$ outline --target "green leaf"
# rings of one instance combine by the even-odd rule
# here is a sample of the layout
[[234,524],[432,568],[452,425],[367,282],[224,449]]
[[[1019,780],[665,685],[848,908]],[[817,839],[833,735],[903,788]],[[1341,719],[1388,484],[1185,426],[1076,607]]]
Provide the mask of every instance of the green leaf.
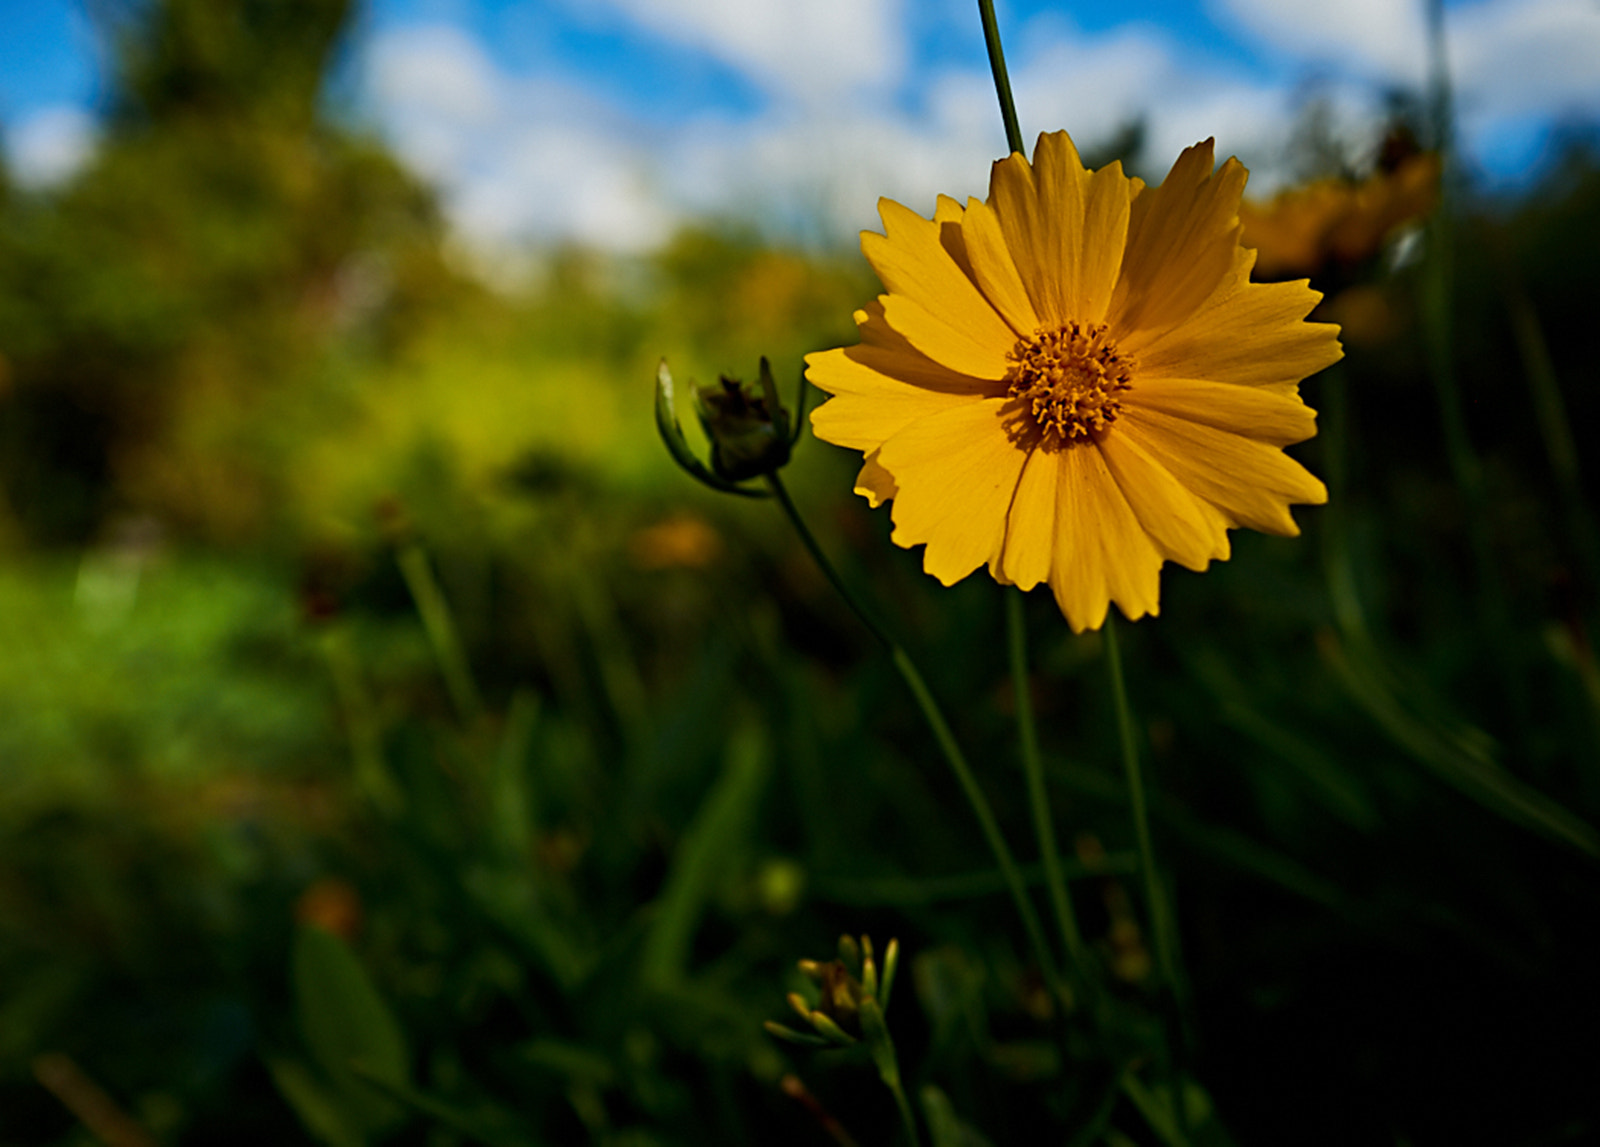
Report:
[[531,1147],[538,1142],[531,1130],[521,1123],[512,1112],[495,1105],[485,1105],[475,1109],[469,1109],[407,1086],[394,1084],[378,1077],[358,1066],[357,1073],[392,1099],[441,1124],[489,1147]]
[[341,939],[319,928],[304,925],[297,930],[292,957],[292,975],[298,1028],[313,1059],[335,1086],[341,1108],[367,1134],[398,1121],[402,1110],[355,1074],[359,1063],[363,1075],[399,1088],[409,1084],[408,1057],[403,1032],[359,961]]
[[529,785],[528,756],[539,713],[538,694],[520,688],[513,696],[506,718],[500,746],[493,759],[489,781],[489,828],[497,853],[514,866],[525,867],[530,863],[531,852],[538,825],[537,794]]
[[604,1056],[587,1048],[564,1041],[540,1037],[517,1048],[517,1054],[528,1062],[567,1078],[571,1081],[585,1083],[602,1088],[611,1086],[616,1082],[617,1072],[610,1060]]
[[1600,830],[1504,769],[1492,756],[1488,739],[1474,729],[1450,729],[1413,712],[1402,701],[1376,651],[1363,649],[1358,642],[1346,645],[1330,634],[1319,636],[1318,649],[1350,694],[1394,743],[1452,786],[1502,817],[1595,857],[1600,857]]
[[1184,1098],[1184,1111],[1191,1134],[1187,1141],[1177,1128],[1171,1090],[1165,1087],[1147,1088],[1134,1072],[1126,1071],[1121,1078],[1122,1090],[1140,1112],[1149,1127],[1163,1142],[1175,1147],[1234,1147],[1234,1141],[1214,1115],[1214,1108],[1208,1093],[1192,1080],[1183,1081],[1181,1088]]
[[294,1110],[308,1131],[318,1139],[332,1147],[364,1147],[366,1136],[355,1127],[328,1085],[319,1081],[307,1067],[297,1060],[266,1055],[265,1063],[280,1093]]
[[727,861],[744,839],[769,774],[766,740],[758,728],[747,724],[732,735],[723,772],[704,801],[680,843],[664,889],[654,906],[655,916],[645,940],[642,962],[643,979],[660,984],[678,981],[685,975],[692,938],[713,888],[725,873]]
[[936,1086],[926,1085],[921,1089],[920,1098],[923,1113],[929,1129],[932,1147],[991,1147],[990,1140],[957,1116],[947,1095]]
[[1360,831],[1373,832],[1379,825],[1379,815],[1362,783],[1331,755],[1306,738],[1266,714],[1252,702],[1249,688],[1237,679],[1221,656],[1210,651],[1194,655],[1189,663],[1196,679],[1206,686],[1220,704],[1220,719],[1274,756],[1288,774],[1319,799],[1323,806]]

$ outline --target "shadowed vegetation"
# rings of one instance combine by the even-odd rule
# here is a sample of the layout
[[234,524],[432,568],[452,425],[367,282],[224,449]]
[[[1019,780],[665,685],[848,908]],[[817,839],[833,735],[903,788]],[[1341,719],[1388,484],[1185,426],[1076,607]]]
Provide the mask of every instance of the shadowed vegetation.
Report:
[[[1030,693],[1073,897],[1110,1022],[1092,1028],[1050,994],[970,812],[900,679],[768,503],[719,497],[681,476],[655,437],[649,389],[663,353],[679,378],[754,377],[766,354],[787,400],[806,350],[853,341],[851,311],[877,289],[853,250],[822,257],[724,228],[688,229],[648,259],[551,251],[515,289],[485,287],[450,244],[433,198],[375,141],[331,114],[324,84],[351,12],[344,1],[170,0],[110,7],[119,78],[94,160],[62,187],[0,191],[0,1142],[40,1147],[87,1143],[827,1143],[826,1113],[863,1144],[895,1142],[902,1119],[863,1048],[809,1052],[771,1039],[801,958],[829,959],[840,933],[900,941],[891,1023],[906,1091],[937,1147],[989,1142],[1172,1143],[1171,1111],[1143,1085],[1161,1027],[1101,636],[1072,636],[1046,592],[1029,595]],[[1593,1140],[1599,982],[1587,938],[1600,903],[1597,478],[1600,165],[1592,138],[1575,131],[1545,180],[1513,200],[1450,187],[1444,226],[1340,271],[1347,360],[1304,386],[1323,432],[1295,453],[1330,484],[1330,506],[1298,511],[1301,539],[1234,534],[1235,557],[1202,576],[1166,569],[1161,616],[1119,629],[1185,971],[1180,997],[1195,1144],[1561,1144]],[[982,576],[942,590],[850,490],[856,459],[803,435],[785,478],[834,561],[915,655],[963,743],[1042,910],[1046,903],[1015,734],[1001,591]],[[1425,333],[1442,305],[1477,488],[1462,488],[1441,423]],[[1447,302],[1428,284],[1449,254]]]

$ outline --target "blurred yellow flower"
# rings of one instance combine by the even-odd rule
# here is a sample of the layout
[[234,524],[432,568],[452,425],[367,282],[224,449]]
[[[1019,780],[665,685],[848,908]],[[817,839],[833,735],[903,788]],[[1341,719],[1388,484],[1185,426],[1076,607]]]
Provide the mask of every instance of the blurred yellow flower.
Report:
[[889,292],[856,314],[861,344],[809,355],[808,378],[834,397],[812,414],[817,436],[865,454],[855,489],[875,506],[892,497],[895,543],[925,546],[924,569],[948,586],[986,562],[995,580],[1027,589],[1047,581],[1067,621],[1077,631],[1101,626],[1111,600],[1131,619],[1158,612],[1158,570],[1167,559],[1197,570],[1229,555],[1228,528],[1244,526],[1286,536],[1298,533],[1287,506],[1325,501],[1325,487],[1280,449],[1315,434],[1314,414],[1297,396],[1298,381],[1341,357],[1336,326],[1303,322],[1319,296],[1304,284],[1250,283],[1254,253],[1240,247],[1237,211],[1247,172],[1232,158],[1214,173],[1211,141],[1187,149],[1158,188],[1124,176],[1119,163],[1090,173],[1065,132],[1041,136],[1031,165],[1020,153],[994,164],[988,201],[940,199],[931,222],[889,199],[879,202],[886,234],[864,233],[861,247]]
[[711,526],[702,519],[689,515],[677,515],[635,531],[630,540],[629,549],[635,565],[646,570],[677,568],[699,569],[709,566],[722,555],[721,538]]
[[1441,169],[1437,154],[1417,153],[1400,160],[1392,170],[1380,170],[1362,182],[1322,180],[1284,191],[1265,203],[1243,202],[1238,212],[1244,227],[1243,245],[1257,249],[1256,276],[1268,280],[1322,275],[1332,269],[1350,270],[1372,257],[1399,227],[1430,214],[1437,202]]

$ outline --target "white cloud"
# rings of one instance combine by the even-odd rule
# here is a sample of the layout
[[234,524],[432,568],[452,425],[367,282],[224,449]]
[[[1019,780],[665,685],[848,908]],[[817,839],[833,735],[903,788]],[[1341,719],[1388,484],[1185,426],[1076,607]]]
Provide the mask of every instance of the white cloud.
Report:
[[369,98],[396,132],[403,155],[421,173],[447,182],[468,164],[474,135],[497,130],[502,99],[500,74],[479,43],[451,24],[406,28],[379,38],[370,49],[365,76]]
[[6,133],[5,144],[12,176],[18,184],[27,187],[47,187],[64,181],[77,172],[92,154],[98,134],[94,119],[85,111],[77,107],[53,106],[34,112]]
[[1451,66],[1459,96],[1469,114],[1487,114],[1498,117],[1577,110],[1600,114],[1600,5],[1591,0],[1493,0],[1451,13],[1447,21]]
[[1333,67],[1365,78],[1398,83],[1420,83],[1426,75],[1426,37],[1421,2],[1414,0],[1210,0],[1220,19],[1232,22],[1278,51],[1287,52],[1302,62]]
[[[1015,71],[1013,84],[1031,145],[1032,131],[1067,127],[1086,151],[1137,121],[1144,126],[1141,165],[1147,178],[1159,179],[1184,148],[1214,137],[1218,159],[1236,155],[1251,169],[1251,192],[1260,194],[1288,177],[1291,138],[1303,98],[1300,92],[1208,64],[1192,64],[1182,45],[1149,25],[1134,25],[1092,36],[1052,23],[1053,39],[1038,38],[1039,45]],[[1351,87],[1326,84],[1317,93],[1330,104],[1334,131],[1356,148],[1368,140],[1376,113],[1374,102]],[[985,111],[994,116],[992,90]]]
[[[1551,118],[1574,114],[1600,119],[1600,5],[1593,0],[1479,0],[1445,9],[1446,52],[1461,141],[1468,157],[1489,162],[1495,178],[1517,178],[1516,165],[1534,161]],[[1385,0],[1357,0],[1335,5],[1322,0],[1210,0],[1220,14],[1301,69],[1332,69],[1334,75],[1420,90],[1427,81],[1428,52],[1419,3],[1390,3]]]
[[[929,214],[937,194],[984,196],[991,162],[1006,151],[988,72],[950,71],[929,79],[919,114],[891,108],[886,101],[857,100],[823,114],[800,100],[781,101],[752,119],[704,117],[667,129],[647,129],[577,86],[509,77],[462,31],[449,29],[399,31],[378,38],[368,54],[367,89],[402,156],[441,186],[452,219],[465,239],[484,250],[514,242],[573,239],[618,251],[649,250],[689,217],[741,218],[834,241],[863,228],[876,228],[879,196],[895,198]],[[1183,147],[1215,134],[1220,151],[1269,169],[1282,153],[1291,119],[1287,94],[1222,75],[1186,70],[1176,45],[1146,27],[1090,37],[1056,23],[1043,23],[1019,37],[1013,80],[1029,133],[1067,126],[1086,149],[1105,141],[1137,117],[1148,116],[1147,151],[1156,177]]]
[[363,73],[367,95],[402,158],[440,188],[450,217],[465,240],[487,251],[514,240],[547,242],[570,239],[613,250],[638,250],[657,245],[669,235],[676,216],[657,191],[652,169],[656,160],[634,126],[590,94],[568,84],[515,78],[502,72],[478,43],[457,27],[408,28],[377,37],[367,54]]
[[[836,103],[865,89],[886,88],[901,79],[908,57],[900,0],[600,0],[661,38],[703,50],[738,69],[763,89],[806,104]],[[573,0],[586,6],[596,0]]]
[[[1591,0],[1479,0],[1475,3],[1449,6],[1445,15],[1447,54],[1453,87],[1464,104],[1499,116],[1560,111],[1572,107],[1600,112],[1600,5]],[[1300,65],[1331,66],[1352,76],[1419,87],[1426,82],[1428,53],[1421,4],[1378,0],[1350,0],[1336,5],[1323,0],[1211,0],[1218,13],[1273,50],[1289,54]]]
[[[690,217],[745,218],[785,231],[834,239],[875,226],[878,196],[890,196],[928,214],[938,193],[983,196],[991,162],[1006,150],[987,70],[952,68],[911,77],[911,105],[859,91],[881,69],[892,78],[905,35],[897,2],[821,0],[800,20],[798,4],[767,0],[738,7],[733,0],[604,0],[646,27],[723,56],[758,80],[781,77],[763,111],[741,118],[719,111],[664,126],[627,113],[578,80],[561,83],[510,76],[480,44],[455,27],[380,33],[367,54],[368,95],[403,157],[439,184],[459,233],[483,250],[569,238],[622,252],[650,249]],[[1202,59],[1152,25],[1132,25],[1090,35],[1057,18],[1033,20],[1010,44],[1014,83],[1026,135],[1067,126],[1086,151],[1137,119],[1145,123],[1144,174],[1159,179],[1182,148],[1214,135],[1219,157],[1236,154],[1252,169],[1251,192],[1263,194],[1286,177],[1305,90],[1295,84],[1297,68],[1320,77],[1316,92],[1331,107],[1334,132],[1353,153],[1372,143],[1380,114],[1378,84],[1413,74],[1422,34],[1410,5],[1362,2],[1337,8],[1321,0],[1219,0],[1292,59],[1271,79]],[[1568,104],[1600,112],[1600,10],[1589,0],[1485,0],[1450,12],[1450,41],[1468,142],[1505,138],[1509,127]],[[881,31],[874,44],[846,34],[858,25]],[[855,85],[856,99],[836,99]]]

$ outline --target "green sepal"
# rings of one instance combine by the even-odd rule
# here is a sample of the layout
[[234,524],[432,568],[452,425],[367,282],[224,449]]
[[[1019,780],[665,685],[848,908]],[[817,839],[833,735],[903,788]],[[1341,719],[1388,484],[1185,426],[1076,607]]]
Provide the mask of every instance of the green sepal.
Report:
[[827,1047],[832,1046],[830,1041],[819,1036],[796,1031],[781,1024],[771,1021],[766,1021],[763,1025],[767,1032],[776,1038],[796,1045],[812,1047]]
[[786,1000],[792,1009],[807,1023],[811,1023],[812,1010],[811,1006],[800,993],[792,992],[787,995]]
[[891,991],[897,969],[899,956],[898,939],[891,939],[885,950],[879,986],[876,997],[880,1007],[886,1015],[889,1005]]
[[799,377],[793,422],[789,429],[789,436],[788,440],[791,447],[797,443],[803,431],[808,387],[804,366],[803,365]]
[[832,1018],[820,1011],[813,1011],[808,1018],[818,1033],[837,1046],[852,1046],[859,1041],[844,1031]]
[[773,422],[774,433],[781,440],[790,445],[795,441],[789,422],[789,415],[780,402],[768,359],[764,354],[759,361],[759,383]]
[[851,975],[859,977],[861,969],[861,949],[856,939],[848,934],[844,934],[840,937],[838,945],[839,958]]
[[[696,457],[686,441],[676,412],[674,385],[664,357],[658,365],[655,409],[656,424],[660,437],[678,466],[702,484],[719,491],[754,498],[770,497],[770,491],[759,487],[746,487],[727,480],[715,474]],[[696,394],[697,411],[702,407]],[[700,417],[704,426],[704,414]]]

